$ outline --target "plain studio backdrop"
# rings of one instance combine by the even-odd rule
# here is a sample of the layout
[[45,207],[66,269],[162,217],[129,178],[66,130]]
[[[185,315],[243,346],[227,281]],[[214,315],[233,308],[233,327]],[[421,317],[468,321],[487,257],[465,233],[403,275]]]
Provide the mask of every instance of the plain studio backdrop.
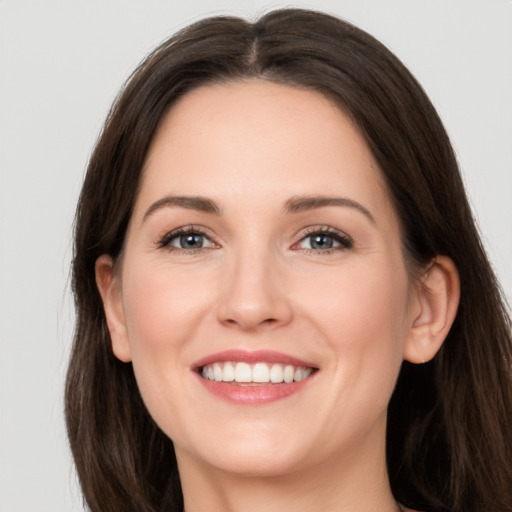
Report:
[[0,512],[71,512],[84,510],[67,445],[63,415],[63,385],[73,328],[73,312],[69,286],[69,269],[74,209],[88,157],[110,105],[124,80],[149,50],[178,29],[207,15],[228,13],[252,17],[274,8],[292,5],[323,10],[345,18],[373,34],[399,56],[421,82],[440,113],[455,146],[470,197],[486,246],[509,301],[512,302],[512,0],[321,0],[295,3],[233,0],[90,0],[86,1],[52,0],[0,0],[0,237]]

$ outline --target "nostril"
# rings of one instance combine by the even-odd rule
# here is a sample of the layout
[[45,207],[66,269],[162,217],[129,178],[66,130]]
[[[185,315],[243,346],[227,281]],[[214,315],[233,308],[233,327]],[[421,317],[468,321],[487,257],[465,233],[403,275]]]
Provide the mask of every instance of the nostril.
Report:
[[237,326],[247,330],[254,330],[264,326],[273,326],[280,322],[277,318],[268,318],[258,321],[256,320],[252,321],[249,319],[238,319],[228,318],[223,320],[223,323],[228,326]]
[[267,288],[263,283],[259,286],[250,286],[246,283],[238,283],[238,288],[226,290],[225,295],[219,302],[217,313],[217,318],[224,326],[232,328],[236,327],[245,330],[256,330],[260,328],[274,328],[278,326],[289,324],[293,316],[291,305],[285,296],[273,292],[270,283]]

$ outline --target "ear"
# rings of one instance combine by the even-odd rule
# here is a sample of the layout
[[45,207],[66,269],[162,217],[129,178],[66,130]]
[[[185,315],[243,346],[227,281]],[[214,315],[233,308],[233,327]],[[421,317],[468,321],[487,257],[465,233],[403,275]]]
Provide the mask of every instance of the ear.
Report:
[[122,301],[121,285],[119,276],[115,271],[112,258],[107,255],[102,255],[97,260],[95,266],[95,274],[97,286],[102,299],[108,328],[110,334],[113,352],[117,358],[124,362],[131,362],[131,353],[129,345]]
[[431,360],[441,347],[451,327],[457,312],[460,295],[460,282],[457,268],[450,258],[443,256],[437,256],[431,263],[416,286],[415,295],[411,312],[411,327],[404,348],[404,359],[412,363],[424,363]]

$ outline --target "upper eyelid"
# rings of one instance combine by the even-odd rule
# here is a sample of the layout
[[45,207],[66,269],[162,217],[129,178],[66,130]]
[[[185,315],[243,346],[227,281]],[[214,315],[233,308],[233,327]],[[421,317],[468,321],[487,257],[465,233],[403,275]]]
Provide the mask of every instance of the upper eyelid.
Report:
[[329,226],[316,227],[312,226],[308,231],[299,234],[296,241],[292,244],[291,248],[294,250],[299,250],[299,248],[296,248],[299,244],[309,237],[316,234],[325,234],[335,239],[341,246],[321,250],[310,248],[300,248],[302,251],[321,254],[328,254],[334,252],[338,252],[341,250],[345,250],[353,248],[355,243],[353,238],[345,232]]
[[213,235],[209,229],[203,226],[195,225],[186,225],[171,230],[166,232],[161,236],[158,237],[155,244],[159,247],[164,247],[174,238],[183,234],[190,233],[196,233],[209,239],[213,244],[219,245],[217,238]]
[[[157,238],[156,243],[157,246],[162,247],[166,246],[172,239],[182,234],[189,233],[196,233],[206,237],[212,242],[220,247],[221,244],[218,237],[210,229],[200,225],[191,224],[189,225],[181,226],[166,232]],[[353,239],[347,232],[325,225],[312,225],[301,229],[294,237],[295,241],[293,242],[292,246],[297,244],[304,239],[314,234],[327,234],[345,240],[351,244],[355,243]]]
[[341,238],[349,240],[353,243],[353,238],[349,234],[344,231],[328,226],[311,226],[302,230],[297,236],[297,240],[299,241],[308,236],[310,236],[313,234],[319,233],[319,234],[323,233],[331,235],[337,235]]

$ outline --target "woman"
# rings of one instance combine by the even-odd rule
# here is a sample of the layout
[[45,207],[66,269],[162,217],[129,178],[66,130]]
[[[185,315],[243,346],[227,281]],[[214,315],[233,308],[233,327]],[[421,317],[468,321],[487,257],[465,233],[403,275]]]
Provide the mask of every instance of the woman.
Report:
[[300,10],[284,10],[269,13],[253,24],[234,18],[209,18],[182,31],[154,51],[134,73],[112,109],[89,165],[77,211],[73,271],[77,324],[66,394],[68,432],[84,495],[91,510],[336,510],[512,511],[512,409],[510,320],[474,225],[450,143],[435,110],[416,81],[392,54],[368,34],[328,15]]

